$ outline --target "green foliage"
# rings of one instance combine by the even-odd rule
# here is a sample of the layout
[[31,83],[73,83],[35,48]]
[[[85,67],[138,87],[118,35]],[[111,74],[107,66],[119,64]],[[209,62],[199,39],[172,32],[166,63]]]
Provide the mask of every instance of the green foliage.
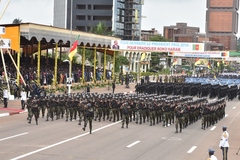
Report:
[[125,57],[119,54],[120,55],[116,55],[115,66],[115,72],[119,72],[120,71],[119,67],[120,69],[120,66],[125,65],[129,65],[129,60]]
[[92,33],[102,35],[112,36],[113,34],[113,30],[112,32],[106,24],[106,22],[100,22],[96,25],[98,26],[91,26],[90,31]]
[[19,18],[15,18],[12,23],[13,24],[20,24],[22,21],[23,20]]
[[164,37],[160,35],[155,35],[155,36],[148,38],[151,40],[149,41],[153,41],[166,42],[171,42],[171,40],[167,39]]

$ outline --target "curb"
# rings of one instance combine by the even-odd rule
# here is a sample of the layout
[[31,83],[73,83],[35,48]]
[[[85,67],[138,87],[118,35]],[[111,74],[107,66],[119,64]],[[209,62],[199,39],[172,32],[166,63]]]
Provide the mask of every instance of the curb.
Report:
[[3,117],[9,116],[17,114],[22,114],[28,112],[27,110],[23,110],[25,111],[20,111],[16,112],[18,111],[7,113],[2,113],[0,114],[0,118]]

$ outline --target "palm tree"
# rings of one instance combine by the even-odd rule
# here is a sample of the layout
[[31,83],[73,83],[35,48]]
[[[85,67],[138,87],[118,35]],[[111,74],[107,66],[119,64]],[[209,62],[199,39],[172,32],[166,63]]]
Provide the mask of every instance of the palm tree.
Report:
[[15,24],[20,24],[22,21],[23,20],[19,18],[15,18],[12,23]]
[[110,36],[114,35],[113,34],[113,30],[112,32],[106,24],[106,22],[100,22],[96,25],[98,26],[92,26],[89,32],[96,34]]

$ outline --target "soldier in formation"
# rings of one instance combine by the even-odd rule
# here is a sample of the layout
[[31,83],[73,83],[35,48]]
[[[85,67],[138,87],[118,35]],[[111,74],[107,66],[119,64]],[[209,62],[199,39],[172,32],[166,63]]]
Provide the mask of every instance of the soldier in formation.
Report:
[[78,125],[81,125],[84,120],[84,124],[83,131],[89,122],[90,133],[92,133],[92,120],[104,121],[108,120],[114,122],[122,120],[122,128],[126,124],[125,128],[129,128],[129,123],[133,121],[137,124],[149,123],[150,127],[161,123],[165,128],[175,123],[176,133],[182,132],[183,129],[196,122],[202,117],[202,127],[204,129],[217,122],[224,117],[226,104],[225,99],[221,99],[214,102],[208,103],[206,98],[194,98],[191,96],[182,97],[177,95],[170,96],[166,95],[147,94],[127,94],[119,93],[113,94],[107,93],[103,94],[93,93],[75,93],[77,94],[66,95],[39,97],[29,98],[26,104],[29,112],[28,119],[30,123],[34,114],[34,116],[37,124],[39,115],[41,114],[43,118],[45,114],[45,110],[47,111],[46,122],[51,118],[52,122],[54,119],[58,120],[63,118],[67,121],[73,121],[78,120]]

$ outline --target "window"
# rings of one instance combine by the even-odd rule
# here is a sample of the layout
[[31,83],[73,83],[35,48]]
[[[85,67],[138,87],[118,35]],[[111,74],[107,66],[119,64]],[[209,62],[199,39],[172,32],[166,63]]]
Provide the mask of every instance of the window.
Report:
[[85,10],[86,8],[86,6],[84,5],[76,5],[76,9]]
[[92,7],[90,6],[92,5],[88,5],[88,8],[90,11]]
[[85,15],[77,15],[76,18],[76,20],[85,20]]
[[91,20],[91,16],[89,14],[88,19],[89,20]]

